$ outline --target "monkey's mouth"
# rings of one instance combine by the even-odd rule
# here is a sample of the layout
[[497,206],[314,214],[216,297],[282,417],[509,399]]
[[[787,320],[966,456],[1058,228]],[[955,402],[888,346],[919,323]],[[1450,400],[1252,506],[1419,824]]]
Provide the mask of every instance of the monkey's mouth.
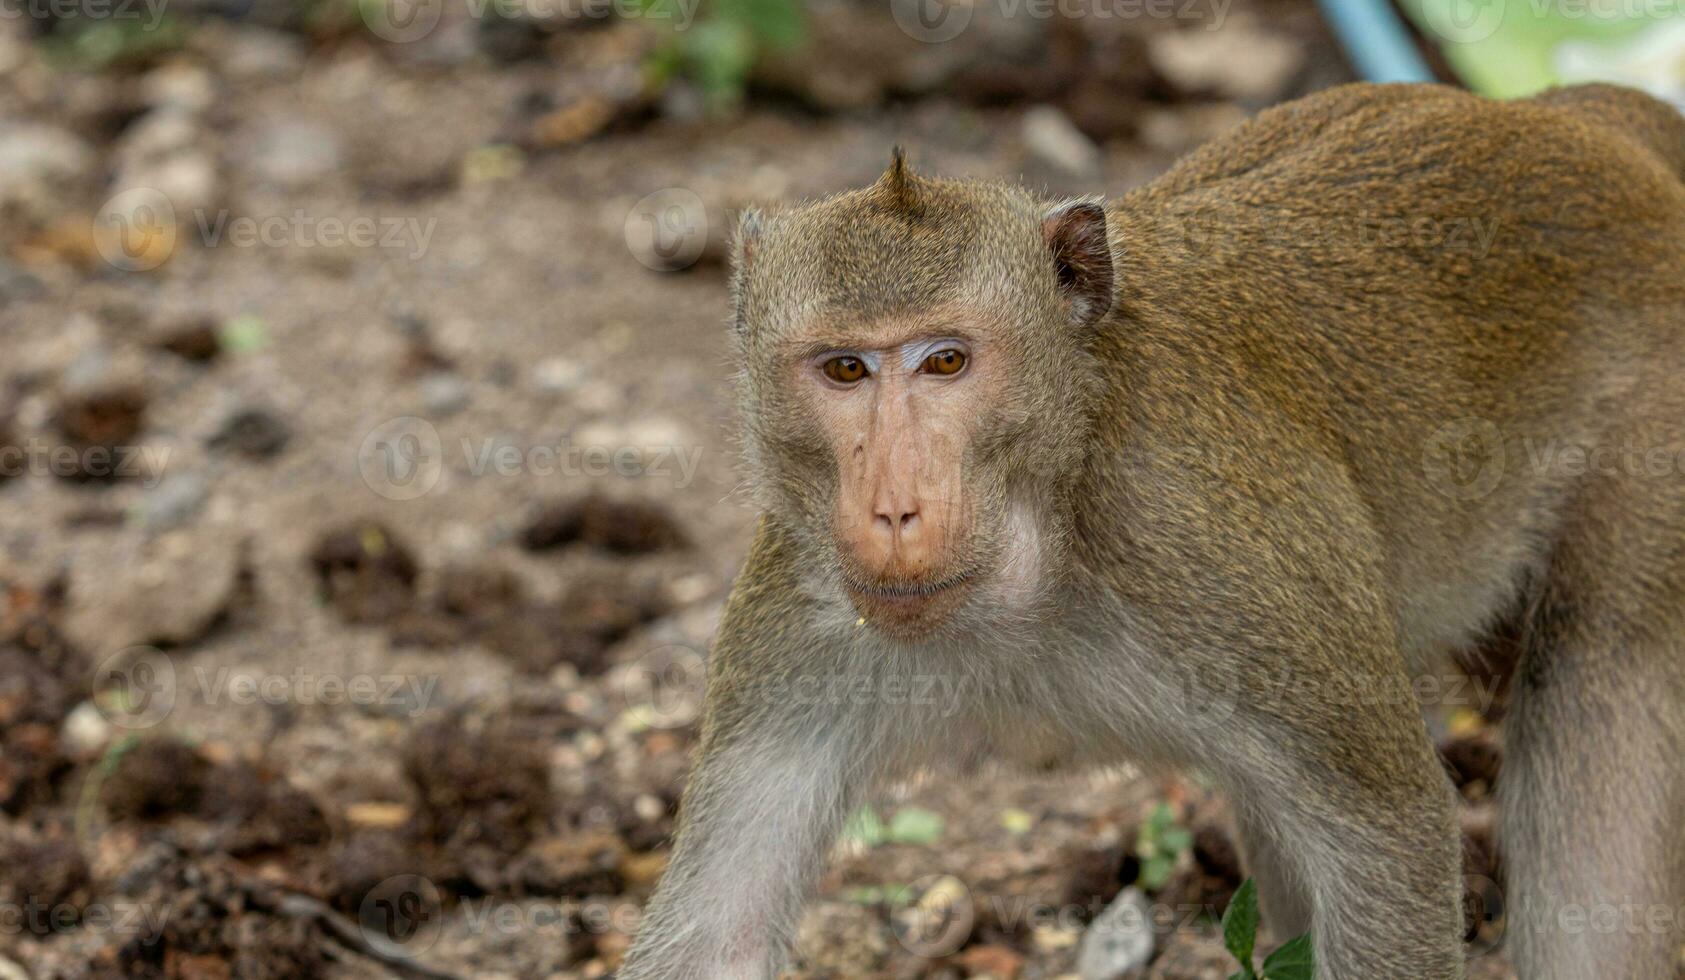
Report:
[[844,589],[865,623],[899,639],[913,639],[925,635],[943,623],[962,604],[974,577],[974,572],[968,570],[933,582],[862,582],[844,575]]

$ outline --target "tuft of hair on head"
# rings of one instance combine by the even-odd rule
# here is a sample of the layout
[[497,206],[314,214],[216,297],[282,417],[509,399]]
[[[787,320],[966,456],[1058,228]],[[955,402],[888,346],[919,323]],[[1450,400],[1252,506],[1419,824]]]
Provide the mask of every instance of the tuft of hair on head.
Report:
[[893,146],[889,166],[877,182],[876,188],[882,206],[891,213],[912,217],[918,215],[919,207],[914,186],[916,179],[907,163],[905,150],[900,144]]

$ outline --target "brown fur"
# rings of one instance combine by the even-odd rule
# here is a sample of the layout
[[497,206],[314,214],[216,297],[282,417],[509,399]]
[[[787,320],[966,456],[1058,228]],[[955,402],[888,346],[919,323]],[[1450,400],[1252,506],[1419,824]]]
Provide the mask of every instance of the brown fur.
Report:
[[[734,278],[750,469],[766,516],[715,643],[703,746],[672,868],[621,977],[771,978],[835,829],[876,781],[926,763],[975,756],[1085,764],[1130,757],[1206,767],[1235,795],[1248,856],[1278,936],[1313,928],[1321,978],[1461,977],[1459,841],[1448,786],[1413,700],[1392,696],[1510,618],[1523,647],[1502,786],[1513,953],[1523,978],[1670,977],[1685,893],[1685,568],[1685,473],[1577,467],[1550,448],[1685,447],[1685,119],[1654,99],[1600,85],[1504,104],[1433,86],[1347,86],[1268,111],[1106,209],[1109,255],[1086,248],[1055,206],[1017,188],[918,178],[898,162],[875,187],[749,221]],[[858,627],[836,577],[837,446],[811,416],[783,352],[790,343],[935,317],[976,321],[978,349],[998,373],[961,456],[976,590],[919,639]],[[1611,934],[1571,923],[1574,905],[1666,910],[1667,924]],[[965,694],[948,714],[889,697],[891,681],[935,675]],[[792,678],[849,675],[878,697],[841,703],[790,695]],[[1112,306],[1084,304],[1103,277]]]

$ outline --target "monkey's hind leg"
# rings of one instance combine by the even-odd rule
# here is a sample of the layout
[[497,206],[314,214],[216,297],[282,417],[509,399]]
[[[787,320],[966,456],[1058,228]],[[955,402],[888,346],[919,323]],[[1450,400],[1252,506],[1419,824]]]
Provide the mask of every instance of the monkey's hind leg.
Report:
[[1560,555],[1529,622],[1529,647],[1519,668],[1511,714],[1506,724],[1507,757],[1497,786],[1502,810],[1500,845],[1506,857],[1508,948],[1518,976],[1527,980],[1672,980],[1685,927],[1685,665],[1685,574],[1671,569],[1658,589],[1656,568],[1632,568],[1640,539],[1624,541],[1626,571],[1609,573],[1617,564]]

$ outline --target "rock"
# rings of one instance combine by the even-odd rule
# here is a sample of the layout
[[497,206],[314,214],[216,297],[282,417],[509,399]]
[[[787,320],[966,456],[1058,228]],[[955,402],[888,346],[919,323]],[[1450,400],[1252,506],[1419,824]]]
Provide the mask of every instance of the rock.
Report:
[[1098,175],[1103,160],[1099,148],[1085,135],[1059,110],[1050,106],[1038,106],[1025,113],[1022,124],[1022,136],[1027,150],[1033,158],[1070,176],[1089,177]]
[[532,384],[540,392],[546,394],[564,394],[577,388],[586,375],[583,366],[574,360],[558,357],[541,360],[532,370]]
[[155,487],[145,493],[140,502],[138,511],[141,524],[150,529],[159,530],[177,527],[191,522],[203,507],[209,495],[209,487],[205,477],[196,473],[172,474]]
[[76,199],[76,194],[90,181],[96,161],[94,150],[81,138],[68,130],[47,124],[9,120],[0,122],[0,208],[13,209],[31,221],[44,222],[57,216]]
[[197,641],[233,610],[245,581],[243,556],[238,545],[178,534],[153,539],[140,560],[104,565],[73,576],[65,632],[84,649],[110,652],[134,645],[181,646]]
[[1146,897],[1139,889],[1132,887],[1121,892],[1116,900],[1088,926],[1078,950],[1077,971],[1082,980],[1118,980],[1134,970],[1142,968],[1152,959],[1155,943],[1152,920]]
[[250,80],[275,80],[297,76],[306,64],[306,52],[303,40],[296,35],[253,25],[242,25],[238,30],[230,30],[220,46],[222,68],[232,78]]
[[866,977],[883,976],[891,945],[888,930],[879,917],[868,907],[855,903],[825,901],[814,903],[804,916],[800,925],[796,945],[801,957],[800,966],[807,976]]
[[232,451],[253,459],[259,460],[272,458],[284,449],[291,437],[291,428],[283,419],[269,409],[259,406],[243,406],[230,413],[207,442],[212,448]]
[[142,97],[150,107],[184,110],[190,112],[202,112],[212,107],[217,93],[217,83],[209,71],[202,67],[184,62],[172,62],[147,72],[140,83]]
[[332,174],[340,168],[343,154],[340,140],[333,130],[315,121],[300,118],[272,122],[259,129],[253,137],[247,159],[252,172],[264,180],[286,189],[304,188]]
[[45,292],[45,288],[39,279],[22,269],[4,260],[0,260],[0,303],[29,300],[38,298]]
[[101,710],[92,701],[82,701],[65,718],[61,727],[60,738],[62,748],[68,756],[85,759],[95,757],[103,751],[113,735],[113,727]]
[[116,173],[112,188],[120,192],[145,188],[162,193],[173,209],[178,228],[194,227],[194,212],[214,210],[221,195],[221,180],[215,160],[207,148],[214,144],[209,133],[193,111],[170,105],[147,113],[125,130],[114,149]]
[[453,415],[467,407],[471,399],[471,390],[467,382],[457,374],[450,372],[434,372],[423,378],[420,384],[421,395],[427,412],[436,419]]
[[1240,107],[1231,103],[1217,103],[1204,105],[1186,105],[1175,108],[1151,110],[1143,113],[1139,126],[1141,142],[1154,149],[1180,154],[1224,133],[1245,121],[1247,115]]
[[1156,32],[1149,37],[1148,58],[1153,67],[1183,92],[1216,95],[1263,105],[1282,99],[1305,62],[1303,44],[1291,36],[1264,29],[1251,18],[1237,15],[1220,31],[1197,29]]

